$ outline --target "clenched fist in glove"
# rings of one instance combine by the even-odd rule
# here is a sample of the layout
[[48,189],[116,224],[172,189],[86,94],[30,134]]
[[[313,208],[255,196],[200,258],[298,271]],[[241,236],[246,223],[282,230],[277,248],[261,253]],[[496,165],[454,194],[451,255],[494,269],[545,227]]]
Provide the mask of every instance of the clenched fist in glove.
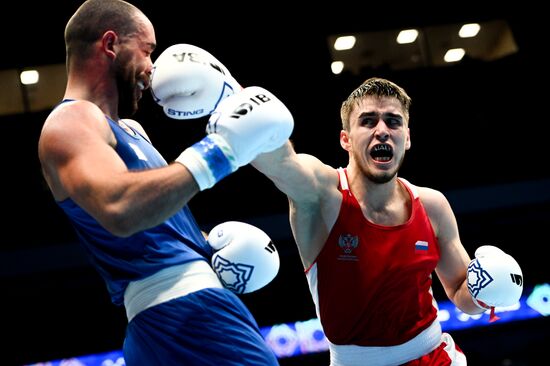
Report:
[[210,188],[217,182],[240,167],[249,163],[260,154],[272,151],[284,144],[291,135],[294,125],[293,117],[290,112],[282,102],[270,92],[260,87],[249,87],[236,94],[230,96],[223,100],[212,114],[207,126],[207,136],[184,151],[175,161],[187,166],[201,190]]
[[212,258],[212,265],[215,272],[224,286],[233,292],[240,294],[253,292],[263,287],[272,281],[278,273],[280,263],[278,253],[273,243],[267,234],[257,227],[243,222],[229,221],[218,225],[211,230],[207,239],[215,252]]
[[221,101],[228,96],[234,94],[242,89],[238,83],[231,75],[226,67],[208,52],[198,47],[188,44],[177,44],[166,48],[155,61],[151,79],[151,90],[154,100],[161,106],[168,117],[175,119],[192,119],[210,115]]
[[521,296],[523,288],[523,277],[521,269],[519,265],[515,259],[498,248],[494,246],[485,245],[478,248],[475,253],[475,257],[468,266],[467,275],[467,281],[468,289],[475,304],[482,308],[494,311],[494,307],[503,306],[509,306],[518,302]]

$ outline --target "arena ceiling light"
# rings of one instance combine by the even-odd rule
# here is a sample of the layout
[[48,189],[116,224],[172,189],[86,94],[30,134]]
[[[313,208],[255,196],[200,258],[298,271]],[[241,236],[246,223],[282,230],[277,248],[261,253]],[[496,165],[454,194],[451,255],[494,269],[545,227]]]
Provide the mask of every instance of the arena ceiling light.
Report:
[[356,42],[356,37],[352,35],[348,36],[341,36],[336,39],[334,43],[334,49],[338,51],[344,50],[348,50],[354,47],[354,46]]
[[414,29],[406,29],[408,30],[404,30],[400,31],[398,35],[396,40],[398,44],[407,44],[415,42],[417,38],[419,33],[418,30]]
[[477,23],[470,23],[468,24],[464,24],[459,31],[459,37],[464,38],[468,38],[475,37],[479,32],[481,28],[479,24]]
[[[427,25],[405,29],[393,29],[386,30],[354,33],[355,41],[354,46],[344,51],[336,49],[336,40],[341,39],[341,35],[329,35],[326,40],[333,60],[343,62],[344,66],[342,73],[351,73],[357,75],[363,73],[372,74],[373,70],[382,69],[401,70],[431,67],[447,67],[456,63],[465,58],[489,62],[516,53],[518,49],[512,30],[507,21],[503,20],[491,20],[483,22],[461,22],[433,26]],[[445,55],[449,49],[464,49],[463,58],[451,62],[445,61]]]
[[39,79],[39,72],[36,70],[25,70],[20,73],[20,80],[23,85],[30,85],[38,83]]

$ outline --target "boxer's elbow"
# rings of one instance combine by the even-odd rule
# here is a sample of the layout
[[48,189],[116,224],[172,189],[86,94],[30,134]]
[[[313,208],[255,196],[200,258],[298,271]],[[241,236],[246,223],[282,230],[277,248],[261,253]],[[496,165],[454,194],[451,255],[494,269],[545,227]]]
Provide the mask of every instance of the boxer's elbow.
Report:
[[105,209],[98,215],[97,219],[103,228],[111,234],[118,237],[128,237],[141,230],[139,224],[139,220],[136,220],[135,215],[133,215],[129,212],[116,205],[111,205],[111,207]]

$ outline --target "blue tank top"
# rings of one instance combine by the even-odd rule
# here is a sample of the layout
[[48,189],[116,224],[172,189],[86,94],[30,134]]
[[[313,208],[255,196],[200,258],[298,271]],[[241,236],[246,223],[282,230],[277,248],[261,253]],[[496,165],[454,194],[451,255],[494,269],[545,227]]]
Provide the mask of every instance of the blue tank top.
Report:
[[[160,225],[137,233],[125,238],[114,236],[102,227],[98,222],[71,199],[67,199],[57,203],[68,216],[93,264],[106,283],[112,302],[122,306],[124,292],[129,282],[144,278],[164,268],[196,260],[204,260],[209,261],[213,251],[204,238],[188,206],[184,207],[174,215]],[[133,137],[114,121],[106,117],[117,140],[116,151],[125,163],[129,170],[142,170],[162,167],[167,165],[166,161],[147,139],[133,129]]]

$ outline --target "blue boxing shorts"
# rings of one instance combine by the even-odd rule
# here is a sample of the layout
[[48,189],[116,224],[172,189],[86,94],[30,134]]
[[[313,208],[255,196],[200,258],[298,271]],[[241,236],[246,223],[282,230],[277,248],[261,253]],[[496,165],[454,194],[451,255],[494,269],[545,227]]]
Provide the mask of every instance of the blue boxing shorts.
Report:
[[252,315],[239,298],[227,289],[206,288],[143,310],[132,319],[128,325],[123,349],[126,366],[155,366],[185,365],[240,366],[244,365],[267,366],[279,365],[276,357],[271,349],[266,344]]

